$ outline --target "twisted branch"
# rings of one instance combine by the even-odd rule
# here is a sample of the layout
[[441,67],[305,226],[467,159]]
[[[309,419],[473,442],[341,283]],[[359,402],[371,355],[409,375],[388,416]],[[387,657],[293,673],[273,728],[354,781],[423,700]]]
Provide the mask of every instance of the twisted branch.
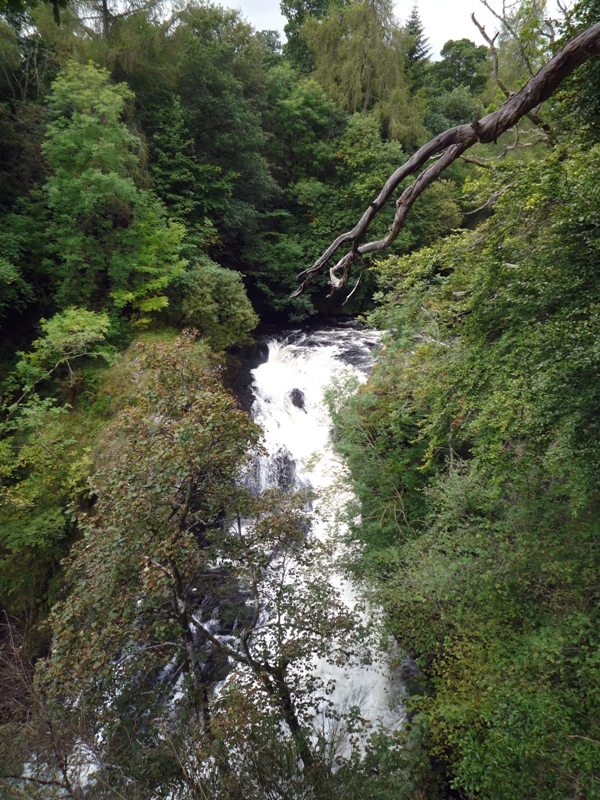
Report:
[[[404,225],[407,214],[417,198],[441,173],[474,144],[495,142],[499,136],[514,126],[522,118],[550,97],[561,82],[583,63],[600,52],[600,23],[597,23],[573,38],[531,78],[521,90],[508,98],[498,110],[478,120],[452,128],[433,138],[416,152],[390,176],[377,198],[370,204],[359,221],[352,230],[342,234],[332,243],[310,268],[300,273],[301,285],[291,296],[296,297],[303,293],[316,275],[320,273],[331,258],[343,245],[350,244],[350,250],[330,270],[330,282],[333,292],[347,286],[352,265],[358,256],[383,250],[391,245]],[[424,170],[397,200],[394,220],[385,239],[360,244],[376,214],[384,207],[402,181],[418,172],[433,157],[442,153],[440,157]]]

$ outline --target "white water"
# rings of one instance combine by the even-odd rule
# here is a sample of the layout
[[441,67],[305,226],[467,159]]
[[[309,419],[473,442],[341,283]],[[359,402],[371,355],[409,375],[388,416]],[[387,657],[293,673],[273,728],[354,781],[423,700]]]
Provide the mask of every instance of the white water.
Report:
[[[268,360],[254,370],[252,417],[262,426],[268,456],[260,458],[255,478],[257,491],[273,488],[310,488],[317,493],[312,507],[313,517],[312,535],[323,541],[338,540],[346,532],[338,514],[351,498],[347,470],[334,451],[331,439],[332,424],[323,394],[334,380],[349,373],[360,381],[365,380],[373,362],[372,351],[379,342],[379,333],[349,326],[289,332],[269,340]],[[380,651],[369,665],[339,667],[320,660],[314,663],[315,672],[326,682],[335,681],[335,690],[331,696],[337,711],[343,713],[352,706],[359,706],[362,717],[373,725],[393,729],[401,725],[403,718],[400,689],[392,680],[387,656]],[[371,627],[379,624],[379,615],[373,608],[366,612],[360,589],[332,565],[329,581],[351,611]],[[317,716],[315,726],[327,727],[327,722]]]

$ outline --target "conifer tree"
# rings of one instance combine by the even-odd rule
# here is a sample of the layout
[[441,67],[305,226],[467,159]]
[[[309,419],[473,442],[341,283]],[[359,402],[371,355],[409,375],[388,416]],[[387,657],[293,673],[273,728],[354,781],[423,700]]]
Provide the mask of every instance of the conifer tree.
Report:
[[422,23],[419,12],[418,5],[415,3],[406,24],[406,32],[411,38],[411,42],[407,52],[407,57],[410,63],[419,63],[429,60],[431,53],[431,46],[428,38],[425,34],[425,29]]
[[408,36],[409,41],[406,54],[407,62],[407,69],[413,84],[413,88],[418,89],[423,85],[425,76],[425,66],[429,61],[432,49],[428,39],[425,33],[425,29],[421,20],[417,3],[414,4],[405,27],[405,31]]

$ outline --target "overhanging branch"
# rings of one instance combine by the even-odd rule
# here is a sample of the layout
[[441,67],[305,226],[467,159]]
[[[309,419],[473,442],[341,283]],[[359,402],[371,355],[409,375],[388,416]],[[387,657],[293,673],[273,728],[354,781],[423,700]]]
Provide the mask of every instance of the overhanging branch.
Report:
[[[312,267],[300,273],[301,285],[291,296],[296,297],[302,294],[316,275],[320,273],[333,256],[343,245],[350,244],[350,249],[330,270],[330,281],[332,292],[347,286],[352,265],[358,256],[383,250],[390,246],[397,237],[414,202],[430,184],[434,182],[446,168],[476,143],[491,143],[515,125],[522,118],[550,97],[561,82],[583,63],[600,52],[600,23],[597,23],[573,38],[529,80],[521,90],[507,99],[498,110],[476,121],[449,129],[428,142],[390,176],[379,195],[369,206],[353,229],[340,235],[322,254]],[[442,152],[440,157],[424,170],[396,201],[396,213],[388,233],[384,239],[361,244],[372,220],[387,203],[402,181],[420,171],[430,159]]]

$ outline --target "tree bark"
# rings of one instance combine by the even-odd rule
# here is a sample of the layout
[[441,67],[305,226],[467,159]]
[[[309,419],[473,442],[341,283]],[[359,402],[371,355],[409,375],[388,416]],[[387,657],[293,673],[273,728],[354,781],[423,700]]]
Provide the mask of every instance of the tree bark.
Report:
[[[452,128],[435,137],[414,153],[408,161],[390,176],[379,195],[370,205],[354,228],[338,237],[310,268],[300,273],[301,284],[291,297],[297,297],[304,292],[312,280],[343,245],[350,243],[351,248],[330,270],[330,281],[332,292],[347,285],[352,264],[358,256],[383,250],[391,245],[402,228],[408,213],[418,196],[452,163],[476,143],[491,143],[551,96],[558,86],[580,65],[600,52],[600,21],[574,37],[534,75],[520,91],[508,98],[498,110],[478,120]],[[428,160],[441,153],[440,157],[417,177],[413,184],[404,191],[396,202],[396,213],[388,234],[381,240],[358,244],[364,237],[372,220],[385,205],[403,180],[421,170]]]

